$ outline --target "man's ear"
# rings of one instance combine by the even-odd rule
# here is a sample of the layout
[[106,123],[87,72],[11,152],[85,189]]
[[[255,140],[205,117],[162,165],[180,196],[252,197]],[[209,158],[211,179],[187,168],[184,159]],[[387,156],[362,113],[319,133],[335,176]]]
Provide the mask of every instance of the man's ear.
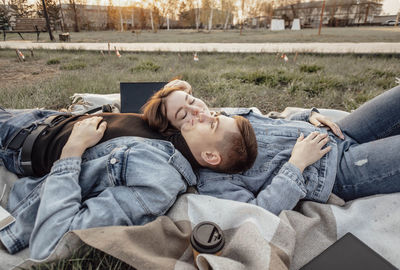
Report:
[[210,165],[211,165],[215,166],[220,164],[221,162],[221,156],[219,152],[217,151],[204,151],[202,152],[201,153],[201,157],[203,160],[205,162]]

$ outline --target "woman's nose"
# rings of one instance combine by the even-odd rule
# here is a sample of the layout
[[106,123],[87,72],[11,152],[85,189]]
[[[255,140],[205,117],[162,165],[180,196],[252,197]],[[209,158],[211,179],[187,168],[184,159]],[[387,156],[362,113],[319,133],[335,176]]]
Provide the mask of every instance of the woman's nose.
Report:
[[209,122],[214,121],[214,117],[211,116],[205,113],[199,113],[198,118],[200,123],[201,122]]
[[187,108],[191,115],[192,114],[194,116],[198,116],[201,111],[198,107],[194,106],[188,106]]

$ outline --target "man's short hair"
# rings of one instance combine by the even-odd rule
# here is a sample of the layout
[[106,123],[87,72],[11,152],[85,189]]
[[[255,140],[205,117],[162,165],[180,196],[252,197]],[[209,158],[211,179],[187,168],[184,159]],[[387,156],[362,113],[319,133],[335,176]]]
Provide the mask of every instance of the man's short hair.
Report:
[[233,116],[236,124],[241,134],[234,132],[225,132],[223,141],[218,144],[217,149],[220,153],[221,157],[221,163],[211,168],[215,171],[232,174],[246,171],[252,167],[256,159],[258,153],[257,148],[257,142],[254,130],[249,121],[245,118],[241,116]]

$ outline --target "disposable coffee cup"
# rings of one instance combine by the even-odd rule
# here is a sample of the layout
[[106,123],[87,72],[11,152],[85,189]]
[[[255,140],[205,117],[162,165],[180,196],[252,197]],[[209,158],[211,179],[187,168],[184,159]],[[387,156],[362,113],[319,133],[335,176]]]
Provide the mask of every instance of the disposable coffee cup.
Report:
[[196,225],[193,230],[190,239],[191,245],[193,250],[194,260],[196,263],[196,258],[200,253],[213,254],[219,256],[222,252],[223,246],[224,248],[225,240],[224,235],[220,227],[216,224],[212,222],[206,221],[207,222],[202,222]]

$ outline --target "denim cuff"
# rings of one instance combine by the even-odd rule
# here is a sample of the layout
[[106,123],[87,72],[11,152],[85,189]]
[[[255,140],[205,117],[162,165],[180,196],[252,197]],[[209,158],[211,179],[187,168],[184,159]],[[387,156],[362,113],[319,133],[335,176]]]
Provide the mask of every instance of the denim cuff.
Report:
[[305,110],[301,112],[295,114],[290,117],[289,116],[289,120],[305,121],[309,122],[309,119],[313,111],[319,113],[318,109],[314,107],[313,108]]
[[69,158],[64,158],[56,161],[53,165],[51,169],[50,175],[52,174],[56,174],[68,171],[69,172],[78,171],[78,173],[81,169],[81,164],[82,160],[81,157],[67,157]]
[[301,173],[299,168],[289,162],[286,162],[281,168],[279,172],[288,177],[297,185],[304,194],[308,193],[307,192],[304,182],[304,179],[302,173]]
[[7,227],[1,230],[0,233],[0,238],[3,245],[7,250],[10,254],[14,254],[23,249],[28,245],[20,241],[18,237],[16,237],[10,229],[10,226],[7,226]]

